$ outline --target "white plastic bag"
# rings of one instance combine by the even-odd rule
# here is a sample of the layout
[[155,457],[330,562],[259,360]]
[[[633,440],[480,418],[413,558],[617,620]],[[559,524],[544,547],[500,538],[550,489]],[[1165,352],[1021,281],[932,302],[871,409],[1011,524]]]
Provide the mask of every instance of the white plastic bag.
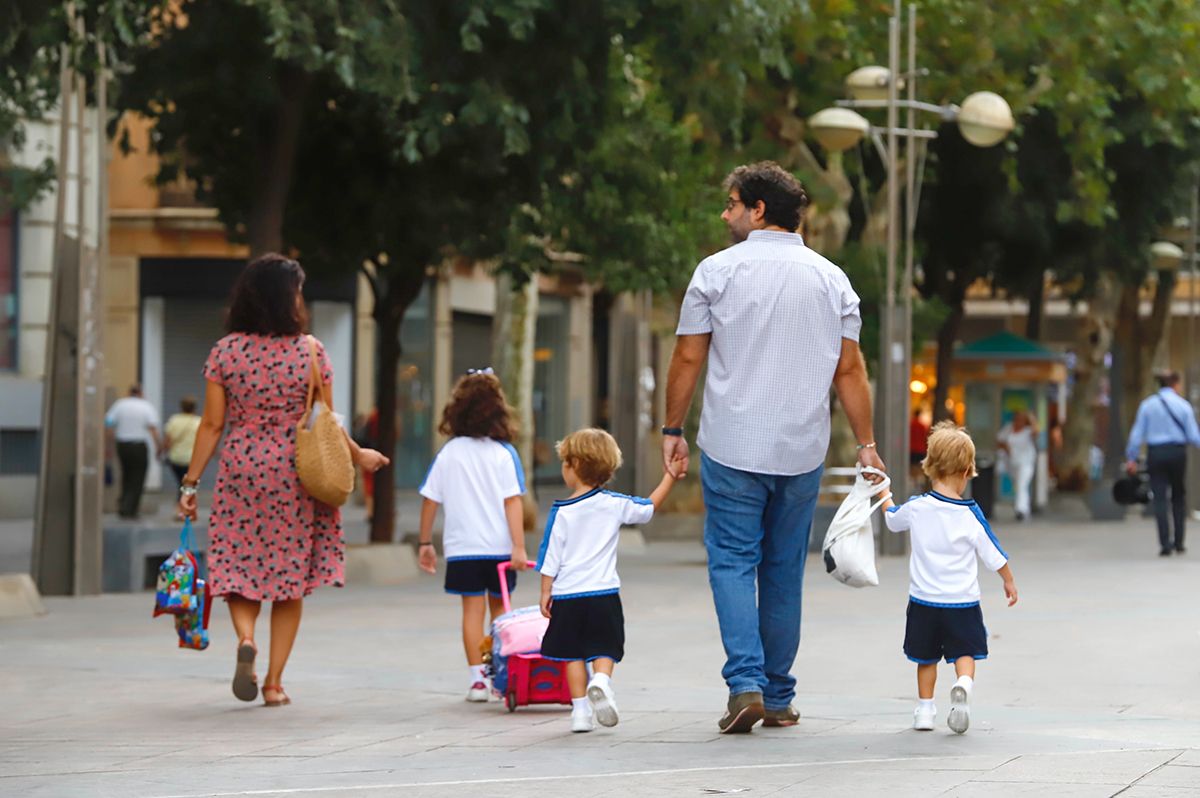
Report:
[[[889,492],[890,479],[886,477],[878,483],[872,483],[863,475],[864,471],[872,473],[883,473],[873,469],[864,469],[859,471],[854,485],[842,503],[830,524],[823,545],[823,554],[827,572],[839,581],[853,587],[877,586],[879,581],[875,563],[875,545],[871,516],[882,504]],[[877,496],[883,497],[872,503],[872,499]]]

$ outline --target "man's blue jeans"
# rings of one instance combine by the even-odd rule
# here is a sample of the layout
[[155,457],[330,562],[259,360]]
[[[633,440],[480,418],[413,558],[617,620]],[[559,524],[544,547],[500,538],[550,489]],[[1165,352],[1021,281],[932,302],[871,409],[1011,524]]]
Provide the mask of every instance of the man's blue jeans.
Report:
[[777,476],[737,470],[720,464],[702,453],[701,478],[706,508],[705,537],[710,582],[727,660],[722,672],[731,693],[762,692],[766,709],[786,708],[795,695],[795,679],[789,674],[800,642],[802,587],[810,530],[823,467],[796,476]]

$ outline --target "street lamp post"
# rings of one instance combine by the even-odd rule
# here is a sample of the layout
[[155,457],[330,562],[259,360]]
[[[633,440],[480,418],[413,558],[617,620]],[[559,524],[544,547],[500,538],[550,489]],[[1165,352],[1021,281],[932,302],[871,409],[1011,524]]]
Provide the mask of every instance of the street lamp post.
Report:
[[[839,153],[857,145],[868,135],[879,151],[887,172],[887,218],[885,287],[881,303],[880,350],[876,397],[877,439],[881,456],[888,465],[894,495],[907,498],[909,458],[908,421],[910,405],[908,401],[912,359],[912,301],[914,262],[914,237],[921,173],[915,161],[923,155],[923,143],[938,136],[936,131],[917,127],[917,112],[934,113],[945,121],[956,121],[964,138],[974,146],[987,147],[1000,143],[1015,126],[1010,107],[1002,97],[991,92],[977,92],[967,97],[960,106],[940,105],[917,101],[916,16],[916,5],[908,6],[906,70],[901,74],[901,1],[894,0],[893,14],[889,20],[889,67],[869,66],[856,69],[845,81],[851,97],[813,115],[808,123],[814,137],[828,153]],[[903,283],[899,313],[897,306],[897,267],[900,245],[899,136],[905,138],[904,193],[905,198]],[[853,109],[886,109],[886,127],[880,131]],[[907,542],[899,536],[884,536],[881,541],[882,553],[904,554]],[[906,110],[906,125],[899,127],[899,109]],[[906,99],[898,97],[902,82],[906,90]]]

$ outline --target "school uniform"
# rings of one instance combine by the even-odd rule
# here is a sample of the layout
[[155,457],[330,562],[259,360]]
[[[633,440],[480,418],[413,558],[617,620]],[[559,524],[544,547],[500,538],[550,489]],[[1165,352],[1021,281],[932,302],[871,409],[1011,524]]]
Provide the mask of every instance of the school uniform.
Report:
[[[442,505],[444,515],[443,532],[443,551],[447,566],[444,587],[447,593],[473,596],[501,593],[497,564],[511,558],[512,540],[504,508],[504,500],[525,493],[524,473],[518,453],[511,444],[487,438],[455,437],[447,442],[438,453],[419,491],[422,496]],[[507,571],[509,591],[516,587],[516,574]]]
[[553,502],[538,555],[537,571],[553,579],[550,623],[542,641],[541,654],[544,658],[563,661],[592,660],[603,657],[621,661],[624,651],[624,617],[619,594],[620,582],[616,567],[619,534],[621,526],[647,523],[653,517],[654,507],[649,499],[629,496],[597,488],[576,498]]
[[1003,567],[1009,560],[978,506],[973,500],[954,499],[932,491],[889,509],[884,518],[891,533],[909,531],[912,553],[910,559],[910,590],[904,646],[906,657],[920,664],[933,664],[944,658],[948,663],[966,655],[982,660],[988,657],[987,635],[980,606],[980,590],[978,580],[978,560],[994,572]]

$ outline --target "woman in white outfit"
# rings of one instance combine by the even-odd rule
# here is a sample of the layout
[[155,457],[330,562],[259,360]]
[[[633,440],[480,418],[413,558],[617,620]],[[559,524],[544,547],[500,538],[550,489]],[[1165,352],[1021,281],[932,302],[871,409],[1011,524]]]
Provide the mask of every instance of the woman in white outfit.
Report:
[[1037,461],[1037,427],[1032,415],[1026,411],[1018,411],[1013,417],[1010,423],[1005,425],[998,433],[998,447],[1008,453],[1009,471],[1015,493],[1015,508],[1017,520],[1027,520],[1031,512],[1031,489]]

